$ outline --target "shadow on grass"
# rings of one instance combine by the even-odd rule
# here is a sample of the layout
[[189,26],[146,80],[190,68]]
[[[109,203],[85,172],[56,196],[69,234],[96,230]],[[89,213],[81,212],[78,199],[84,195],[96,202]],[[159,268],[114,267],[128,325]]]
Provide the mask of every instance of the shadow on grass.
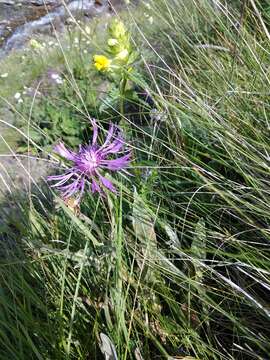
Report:
[[[6,194],[1,201],[0,208],[0,238],[1,242],[0,253],[0,273],[1,289],[0,304],[1,308],[0,319],[2,331],[0,333],[0,358],[5,359],[43,359],[44,357],[54,359],[60,356],[57,350],[57,338],[55,330],[55,319],[53,319],[47,305],[50,301],[44,285],[44,280],[41,276],[40,259],[35,259],[34,255],[29,256],[29,248],[26,243],[27,234],[31,227],[31,206],[29,206],[29,197],[27,193],[21,190],[17,190],[11,194]],[[42,212],[51,207],[52,199],[45,186],[39,183],[40,188],[45,192],[46,197],[40,196],[40,191],[34,188],[31,197],[31,201],[37,209]]]

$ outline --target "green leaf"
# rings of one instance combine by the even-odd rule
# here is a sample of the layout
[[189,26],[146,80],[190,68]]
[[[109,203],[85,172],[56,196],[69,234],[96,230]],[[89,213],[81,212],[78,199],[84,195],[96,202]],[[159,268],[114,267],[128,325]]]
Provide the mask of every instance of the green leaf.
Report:
[[205,324],[209,327],[209,308],[204,300],[206,295],[205,289],[202,281],[204,275],[202,266],[198,263],[206,259],[206,238],[207,240],[206,231],[206,227],[205,222],[202,217],[195,226],[194,235],[191,248],[191,254],[194,259],[193,263],[195,272],[194,279],[197,286],[197,290],[200,296],[202,308],[202,315],[204,319]]
[[115,347],[111,340],[110,339],[106,334],[102,333],[100,333],[100,338],[101,342],[100,345],[100,349],[104,356],[105,356],[105,360],[116,360],[118,359]]
[[24,133],[28,135],[29,133],[29,137],[35,142],[37,142],[41,141],[41,140],[43,136],[40,132],[30,127],[29,130],[27,126],[25,126],[20,129],[24,132]]
[[154,228],[154,220],[152,215],[150,211],[142,199],[138,194],[136,189],[134,189],[134,195],[133,208],[132,219],[133,227],[136,237],[144,243],[149,245],[152,247],[156,248],[156,234]]
[[41,246],[34,248],[42,255],[48,255],[48,254],[56,256],[63,257],[70,260],[71,261],[76,263],[77,264],[73,267],[75,268],[79,268],[82,264],[85,266],[89,266],[93,267],[99,264],[99,260],[98,260],[97,256],[88,249],[88,251],[86,254],[84,249],[81,249],[75,252],[73,252],[67,249],[67,248],[63,250],[59,249],[55,249],[51,247],[47,246]]
[[17,153],[24,153],[28,151],[28,146],[26,145],[21,145],[17,147],[16,150]]
[[155,231],[154,226],[154,218],[152,213],[143,200],[138,194],[136,188],[134,190],[134,196],[132,218],[132,222],[134,231],[136,238],[140,241],[142,250],[142,254],[143,258],[138,258],[137,261],[140,267],[143,272],[142,277],[154,280],[152,272],[149,271],[149,267],[145,262],[153,262],[153,258],[156,258],[157,250],[157,240]]
[[78,122],[77,122],[73,119],[69,117],[63,117],[62,121],[60,125],[60,126],[65,133],[69,135],[76,135],[78,134],[80,129],[79,130]]
[[136,93],[133,89],[129,89],[125,91],[125,98],[128,100],[135,102],[139,102],[140,100],[139,95],[138,97],[137,91]]
[[102,102],[99,108],[99,112],[105,112],[105,111],[113,109],[117,104],[120,98],[120,93],[119,88],[118,88],[114,86],[114,87],[111,88],[106,97],[100,99],[101,103]]
[[194,260],[193,264],[195,272],[195,282],[200,283],[203,277],[202,267],[199,264],[200,261],[205,259],[206,257],[206,235],[205,222],[203,218],[201,218],[197,223],[195,226],[194,234],[190,252]]
[[65,142],[72,146],[79,146],[77,145],[81,144],[81,139],[79,137],[71,136],[64,136],[64,138]]
[[69,209],[63,201],[62,199],[57,197],[56,200],[58,204],[66,214],[82,233],[85,237],[85,238],[90,240],[91,241],[93,245],[98,247],[103,245],[102,243],[98,242],[94,235],[93,235],[91,230]]
[[36,236],[39,238],[43,238],[45,235],[44,229],[46,228],[46,223],[44,219],[40,215],[33,207],[30,207],[28,214],[29,222],[29,224],[31,228],[31,232]]
[[201,218],[197,223],[195,226],[194,235],[191,248],[191,254],[194,258],[202,260],[206,258],[206,233],[205,222],[203,218]]
[[139,53],[136,51],[132,51],[130,55],[129,56],[128,61],[128,65],[130,65],[134,63],[138,58],[139,57]]

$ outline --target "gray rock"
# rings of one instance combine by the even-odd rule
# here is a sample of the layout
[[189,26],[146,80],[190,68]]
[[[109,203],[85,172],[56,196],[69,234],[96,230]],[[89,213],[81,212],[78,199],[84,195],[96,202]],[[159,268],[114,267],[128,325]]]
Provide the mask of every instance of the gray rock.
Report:
[[11,0],[0,0],[0,4],[10,5],[14,5],[15,3],[15,1]]
[[28,6],[32,6],[32,5],[36,6],[53,5],[51,4],[59,5],[62,3],[61,0],[18,0],[0,0],[0,5],[2,4],[11,6],[12,5],[16,6],[19,5],[19,6],[23,5]]
[[48,175],[50,171],[53,167],[52,163],[45,159],[40,159],[30,155],[29,156],[20,154],[16,154],[13,157],[12,154],[6,156],[0,155],[0,199],[4,197],[7,194],[11,194],[17,191],[24,193],[29,191],[29,186],[34,189],[38,190],[40,188],[39,183],[43,179]]
[[61,0],[22,0],[19,2],[23,5],[32,5],[36,6],[53,5],[60,5],[62,3]]
[[61,31],[66,21],[70,16],[70,14],[76,18],[80,18],[84,16],[93,17],[110,10],[109,9],[108,0],[78,0],[66,1],[66,5],[59,4],[60,0],[46,0],[46,5],[49,7],[44,6],[43,0],[23,0],[19,3],[23,4],[16,11],[14,6],[8,6],[4,3],[0,4],[0,16],[4,14],[6,20],[1,22],[1,17],[0,18],[0,38],[3,37],[6,39],[2,42],[2,49],[0,42],[1,58],[14,49],[23,48],[26,42],[34,36],[34,34],[39,33],[45,34],[52,33],[53,29]]

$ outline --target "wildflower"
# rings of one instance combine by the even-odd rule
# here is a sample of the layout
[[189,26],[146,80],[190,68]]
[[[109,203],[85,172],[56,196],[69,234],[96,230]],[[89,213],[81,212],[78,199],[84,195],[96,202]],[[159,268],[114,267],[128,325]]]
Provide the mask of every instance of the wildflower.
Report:
[[107,56],[101,55],[95,55],[94,58],[94,64],[98,71],[104,71],[108,70],[111,64],[111,60],[106,57]]
[[116,57],[117,60],[124,60],[128,57],[129,53],[127,49],[124,49],[118,53]]
[[98,131],[97,124],[93,121],[93,135],[92,144],[85,146],[80,146],[78,152],[75,152],[67,149],[63,143],[58,144],[55,148],[55,151],[61,156],[72,162],[73,164],[63,175],[49,176],[47,180],[57,182],[51,186],[57,188],[62,192],[62,196],[64,200],[71,198],[74,194],[78,194],[77,203],[79,203],[84,192],[86,184],[88,183],[92,193],[99,192],[97,193],[103,194],[103,188],[106,188],[112,192],[117,191],[109,179],[101,175],[102,170],[120,171],[130,163],[131,154],[129,150],[122,156],[115,159],[109,159],[110,156],[122,152],[124,144],[120,130],[115,125],[111,124],[105,142],[100,147],[97,143]]
[[7,73],[3,73],[2,75],[1,73],[1,78],[7,78],[9,74]]
[[149,23],[152,24],[153,24],[154,20],[152,16],[151,15],[148,19]]

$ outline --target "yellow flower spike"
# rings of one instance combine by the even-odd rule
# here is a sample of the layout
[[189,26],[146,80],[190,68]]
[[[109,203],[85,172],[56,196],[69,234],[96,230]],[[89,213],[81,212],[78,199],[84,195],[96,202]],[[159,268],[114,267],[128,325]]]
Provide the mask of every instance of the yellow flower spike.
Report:
[[118,39],[125,36],[126,32],[126,30],[125,26],[123,22],[118,20],[114,20],[111,26],[111,27],[110,31],[113,36]]
[[108,38],[108,45],[110,46],[114,46],[118,44],[118,40],[114,38],[110,38],[109,40]]
[[105,56],[103,55],[96,55],[93,57],[94,61],[94,65],[98,71],[105,71],[109,69],[111,64],[111,60]]
[[127,56],[128,58],[129,53],[127,49],[123,49],[122,51],[117,54],[116,59],[119,60],[126,60]]

